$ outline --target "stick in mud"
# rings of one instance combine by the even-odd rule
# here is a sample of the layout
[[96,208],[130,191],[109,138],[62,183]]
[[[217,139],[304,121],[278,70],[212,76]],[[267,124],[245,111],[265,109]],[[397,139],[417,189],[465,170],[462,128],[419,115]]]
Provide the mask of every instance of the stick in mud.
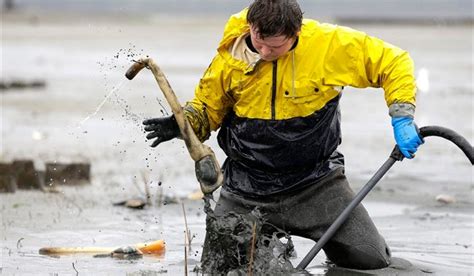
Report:
[[146,200],[146,204],[149,206],[151,206],[151,197],[149,187],[149,178],[146,172],[142,170],[140,171],[144,184]]
[[185,237],[184,238],[185,242],[184,247],[184,263],[185,275],[187,276],[188,274],[188,262],[187,258],[188,254],[188,245],[187,247],[188,242],[187,237],[187,233],[185,233]]
[[255,249],[256,233],[256,222],[253,223],[252,232],[252,239],[250,255],[249,265],[248,274],[246,275],[252,276],[253,274],[253,266],[252,268],[253,262]]
[[74,262],[73,261],[72,266],[76,273],[76,275],[79,275],[79,273],[75,266]]
[[185,232],[187,236],[187,243],[190,248],[191,246],[192,237],[191,239],[191,233],[188,227],[187,220],[187,218],[185,210],[184,203],[182,203],[182,208],[184,217],[185,225],[185,231],[187,232]]
[[139,193],[143,196],[145,196],[142,191],[138,184],[137,185],[137,180],[135,175],[133,178],[132,176],[132,182],[135,187]]
[[157,203],[158,207],[161,207],[163,203],[163,193],[162,182],[160,181],[158,182],[157,193],[156,197],[157,199]]
[[23,236],[22,238],[20,238],[17,242],[17,249],[19,249],[23,246],[21,244],[22,240],[24,240]]

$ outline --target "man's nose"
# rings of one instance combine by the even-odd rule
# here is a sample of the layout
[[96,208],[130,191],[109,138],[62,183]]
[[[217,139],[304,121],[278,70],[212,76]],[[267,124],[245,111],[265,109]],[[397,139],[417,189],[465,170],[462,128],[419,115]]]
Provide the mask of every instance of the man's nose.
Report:
[[260,49],[261,54],[262,56],[266,56],[270,54],[271,53],[271,49],[267,47],[263,46]]

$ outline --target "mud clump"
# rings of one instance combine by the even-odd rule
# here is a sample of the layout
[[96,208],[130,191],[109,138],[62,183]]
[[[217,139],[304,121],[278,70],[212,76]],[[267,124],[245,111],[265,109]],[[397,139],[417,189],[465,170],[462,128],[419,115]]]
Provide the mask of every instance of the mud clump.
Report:
[[[268,223],[264,220],[263,215],[257,208],[246,214],[238,214],[233,211],[221,216],[216,215],[211,208],[209,198],[204,198],[205,203],[206,223],[206,239],[201,261],[201,267],[196,269],[199,272],[207,274],[247,275],[250,271],[258,274],[263,273],[271,275],[301,273],[301,271],[296,270],[289,260],[294,253],[294,247],[290,236],[285,232]],[[283,237],[287,238],[286,244],[279,239]]]

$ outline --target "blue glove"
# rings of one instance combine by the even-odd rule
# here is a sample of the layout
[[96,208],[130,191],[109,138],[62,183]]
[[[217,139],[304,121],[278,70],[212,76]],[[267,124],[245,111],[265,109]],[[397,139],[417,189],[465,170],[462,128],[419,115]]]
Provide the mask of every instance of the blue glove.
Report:
[[394,134],[397,145],[401,152],[405,157],[410,159],[413,158],[415,153],[420,145],[424,143],[423,139],[418,135],[418,130],[411,117],[392,117],[392,125],[394,130]]

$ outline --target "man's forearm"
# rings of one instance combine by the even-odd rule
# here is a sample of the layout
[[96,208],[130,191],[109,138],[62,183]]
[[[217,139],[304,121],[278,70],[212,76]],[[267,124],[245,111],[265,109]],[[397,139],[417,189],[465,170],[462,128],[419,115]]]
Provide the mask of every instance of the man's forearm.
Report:
[[192,106],[190,104],[186,104],[184,108],[184,112],[186,117],[193,128],[194,131],[197,136],[201,142],[205,141],[206,140],[210,137],[210,126],[207,114],[205,108],[201,110],[197,110]]
[[389,115],[392,117],[409,117],[414,118],[415,108],[414,104],[408,103],[394,103],[389,106]]

